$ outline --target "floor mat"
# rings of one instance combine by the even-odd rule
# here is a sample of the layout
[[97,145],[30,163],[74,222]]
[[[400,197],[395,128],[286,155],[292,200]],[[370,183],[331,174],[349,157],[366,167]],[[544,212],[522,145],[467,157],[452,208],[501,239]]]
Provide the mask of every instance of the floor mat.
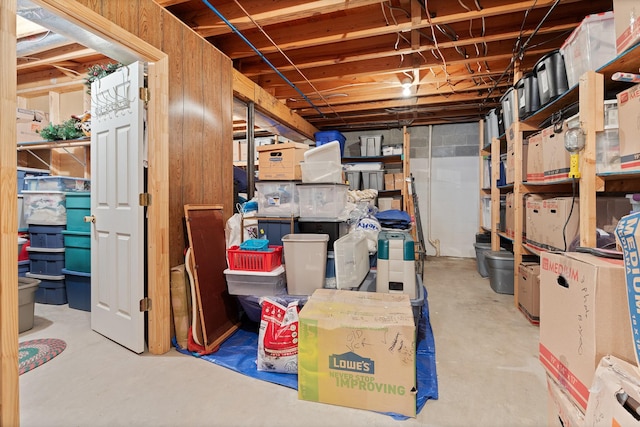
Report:
[[23,342],[19,344],[19,376],[43,364],[52,359],[62,352],[66,347],[65,341],[57,339],[37,339]]
[[[177,350],[182,353],[192,355],[251,377],[288,387],[297,390],[297,375],[286,374],[258,371],[256,363],[257,355],[258,334],[256,324],[252,322],[248,322],[221,344],[217,352],[207,355],[200,355],[194,354],[176,345],[175,338],[173,343]],[[429,312],[428,301],[425,287],[425,301],[418,326],[418,341],[416,357],[417,389],[417,412],[418,414],[428,399],[438,399],[438,390],[435,355],[435,343],[429,319]],[[395,419],[408,419],[403,414],[387,413]]]

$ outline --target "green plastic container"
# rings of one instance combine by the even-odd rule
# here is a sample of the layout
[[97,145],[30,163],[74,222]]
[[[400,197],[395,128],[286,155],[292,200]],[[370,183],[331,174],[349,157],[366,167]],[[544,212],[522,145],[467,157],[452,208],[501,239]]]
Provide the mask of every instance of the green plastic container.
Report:
[[85,273],[91,273],[91,234],[88,232],[83,232],[64,230],[62,233],[64,237],[65,253],[65,269]]
[[91,230],[91,223],[87,222],[84,222],[84,217],[91,215],[90,206],[90,192],[69,192],[65,194],[66,198],[67,222],[67,230],[71,231],[90,232]]

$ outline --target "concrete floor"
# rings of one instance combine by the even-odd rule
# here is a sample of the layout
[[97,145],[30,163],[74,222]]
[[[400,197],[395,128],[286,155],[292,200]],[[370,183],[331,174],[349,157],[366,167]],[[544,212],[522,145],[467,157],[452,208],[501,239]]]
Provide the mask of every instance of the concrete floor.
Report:
[[90,330],[90,313],[59,306],[35,304],[35,328],[20,335],[20,341],[41,338],[58,338],[66,341],[68,347],[56,358],[20,377],[20,409],[22,426],[280,426],[368,426],[488,426],[541,426],[547,424],[547,398],[545,373],[538,359],[538,327],[531,325],[514,306],[513,297],[494,293],[486,280],[477,273],[474,259],[431,258],[426,262],[425,275],[432,327],[435,336],[439,399],[428,401],[415,420],[397,421],[388,416],[368,411],[303,401],[299,401],[295,390],[250,378],[227,369],[172,350],[163,356],[137,355]]

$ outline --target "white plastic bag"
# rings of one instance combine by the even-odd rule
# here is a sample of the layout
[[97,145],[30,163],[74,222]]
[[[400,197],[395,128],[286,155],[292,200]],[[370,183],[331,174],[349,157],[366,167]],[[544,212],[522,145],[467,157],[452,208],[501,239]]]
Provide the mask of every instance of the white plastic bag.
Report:
[[257,370],[275,372],[297,374],[298,335],[298,301],[292,301],[286,307],[265,296],[262,300],[262,310],[258,341]]

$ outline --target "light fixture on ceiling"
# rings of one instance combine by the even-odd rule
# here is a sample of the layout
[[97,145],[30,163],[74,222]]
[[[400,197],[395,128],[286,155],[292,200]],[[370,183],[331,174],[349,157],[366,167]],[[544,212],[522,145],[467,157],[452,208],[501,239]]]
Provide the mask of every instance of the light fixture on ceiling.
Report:
[[406,77],[402,79],[401,87],[402,86],[403,87],[403,91],[402,92],[403,96],[407,97],[411,95],[411,86],[413,82],[413,81],[410,77]]

